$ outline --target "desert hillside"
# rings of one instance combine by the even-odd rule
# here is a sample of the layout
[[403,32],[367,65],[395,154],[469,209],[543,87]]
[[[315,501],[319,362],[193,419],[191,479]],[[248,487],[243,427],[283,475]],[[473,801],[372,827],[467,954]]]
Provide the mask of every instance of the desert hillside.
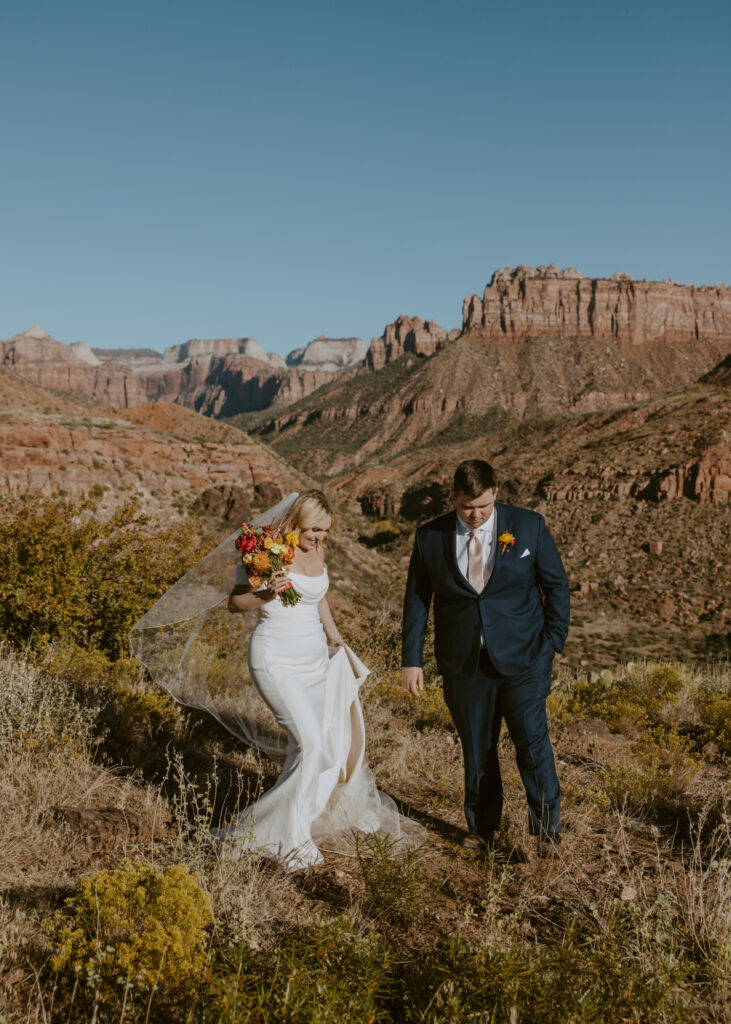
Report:
[[[531,335],[520,331],[520,310],[593,291],[582,278],[544,268],[528,277],[519,269],[493,281],[482,300],[468,304],[469,330],[457,336],[419,318],[401,318],[360,368],[304,369],[306,350],[286,372],[337,375],[287,408],[223,420],[200,415],[180,401],[100,406],[72,362],[61,387],[41,385],[8,358],[0,372],[0,797],[0,1021],[9,1024],[460,1024],[606,1024],[610,1021],[715,1024],[731,1019],[731,679],[728,672],[729,496],[731,485],[729,362],[722,338],[665,342],[619,325],[613,336],[565,336],[568,312]],[[372,670],[362,689],[370,767],[402,815],[402,839],[356,834],[321,864],[294,875],[250,852],[238,858],[212,837],[278,776],[279,767],[237,740],[210,715],[177,705],[129,655],[129,629],[160,595],[242,520],[294,489],[321,485],[337,511],[328,550],[332,608],[346,639]],[[506,806],[494,848],[484,853],[464,850],[462,755],[431,654],[425,659],[426,691],[414,700],[400,686],[400,605],[414,528],[448,506],[449,479],[464,457],[489,457],[499,471],[502,500],[541,510],[559,544],[572,586],[572,626],[565,652],[555,660],[548,721],[563,790],[563,843],[540,847],[528,833],[525,800],[507,732],[499,740]],[[252,339],[228,339],[215,356],[180,348],[163,365],[191,366],[196,359],[252,360]],[[619,278],[612,293],[648,306],[677,287],[635,289]],[[72,355],[94,375],[112,364],[90,351]],[[493,317],[495,292],[517,328],[508,335]],[[361,351],[352,339],[338,339],[343,359]],[[661,324],[687,323],[670,302]]]

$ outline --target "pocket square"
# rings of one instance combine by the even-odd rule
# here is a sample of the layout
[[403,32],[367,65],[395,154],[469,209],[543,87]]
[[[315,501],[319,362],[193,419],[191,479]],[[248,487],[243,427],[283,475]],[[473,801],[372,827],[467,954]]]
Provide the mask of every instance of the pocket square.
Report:
[[521,559],[530,555],[530,551],[527,547],[523,552],[520,557]]

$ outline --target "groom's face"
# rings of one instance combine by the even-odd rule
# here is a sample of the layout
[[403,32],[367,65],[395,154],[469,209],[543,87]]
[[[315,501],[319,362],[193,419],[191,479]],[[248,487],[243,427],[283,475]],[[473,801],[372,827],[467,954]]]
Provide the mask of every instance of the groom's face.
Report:
[[482,525],[491,515],[497,499],[497,488],[487,490],[474,499],[461,492],[451,491],[451,498],[461,519],[465,524],[474,529]]

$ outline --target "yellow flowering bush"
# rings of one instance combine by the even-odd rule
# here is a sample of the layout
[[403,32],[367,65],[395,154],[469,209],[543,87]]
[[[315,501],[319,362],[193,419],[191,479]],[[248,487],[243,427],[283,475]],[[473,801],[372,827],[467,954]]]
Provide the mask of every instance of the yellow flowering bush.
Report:
[[0,633],[16,645],[29,643],[38,648],[60,639],[85,647],[97,648],[114,660],[128,653],[128,631],[162,593],[202,556],[193,521],[180,524],[154,524],[132,500],[106,518],[99,513],[97,500],[74,502],[30,494],[0,497]]
[[120,869],[103,871],[83,879],[78,894],[67,901],[71,919],[60,913],[46,923],[53,943],[51,966],[63,976],[78,980],[106,1001],[122,997],[123,992],[143,994],[155,991],[162,1002],[175,1001],[194,994],[205,972],[206,928],[213,923],[212,901],[185,865],[174,865],[161,872],[150,866],[126,861]]

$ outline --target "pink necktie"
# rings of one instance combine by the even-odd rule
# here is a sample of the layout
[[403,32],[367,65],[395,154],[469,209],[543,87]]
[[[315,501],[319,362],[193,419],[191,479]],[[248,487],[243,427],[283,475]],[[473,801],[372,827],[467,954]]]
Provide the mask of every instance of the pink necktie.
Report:
[[479,535],[479,531],[475,530],[471,534],[468,547],[468,580],[472,587],[479,593],[482,591],[485,585],[485,577],[483,551],[482,542]]

